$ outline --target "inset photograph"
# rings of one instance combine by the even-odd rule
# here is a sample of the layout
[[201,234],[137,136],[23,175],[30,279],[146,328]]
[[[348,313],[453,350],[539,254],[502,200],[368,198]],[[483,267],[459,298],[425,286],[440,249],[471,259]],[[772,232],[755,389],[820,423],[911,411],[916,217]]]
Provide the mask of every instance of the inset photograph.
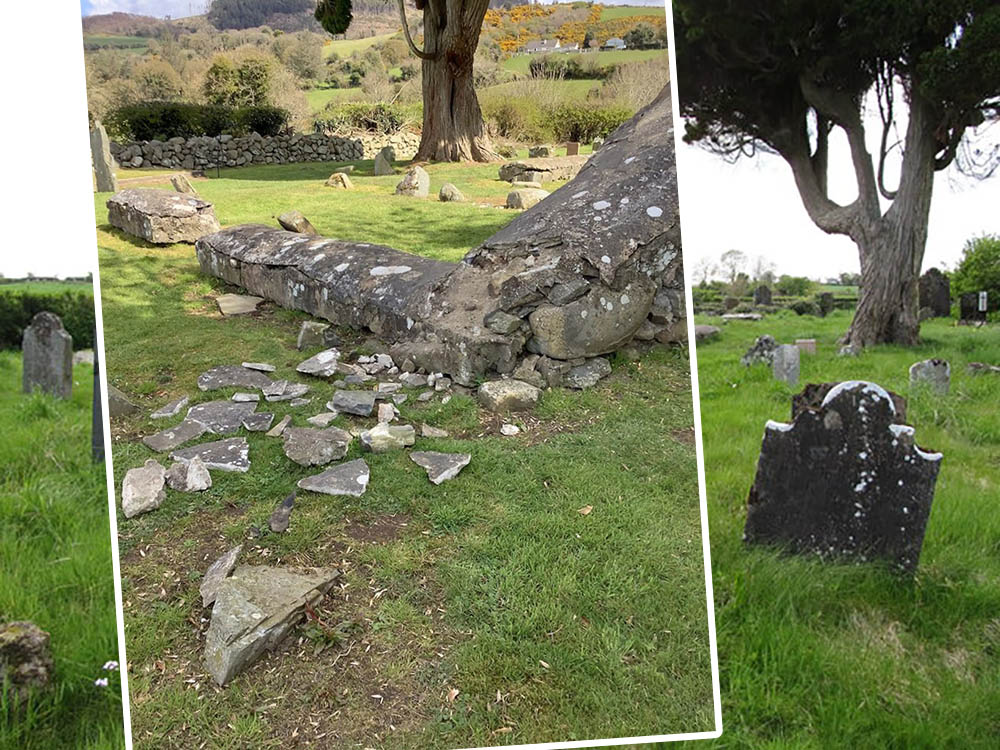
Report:
[[1000,602],[1000,520],[994,510],[1000,468],[1000,330],[1000,191],[996,121],[1000,89],[996,54],[1000,9],[996,4],[828,3],[805,6],[774,2],[731,3],[674,1],[678,88],[685,142],[678,156],[686,248],[692,284],[726,747],[994,747],[999,739],[994,707],[1000,700],[997,606]]
[[185,18],[166,2],[153,17],[84,14],[84,27],[108,377],[114,401],[111,420],[133,736],[136,748],[219,746],[449,748],[712,734],[717,726],[679,222],[664,6],[530,5],[489,9],[487,2],[405,6],[367,6],[344,3],[231,3],[220,0]]

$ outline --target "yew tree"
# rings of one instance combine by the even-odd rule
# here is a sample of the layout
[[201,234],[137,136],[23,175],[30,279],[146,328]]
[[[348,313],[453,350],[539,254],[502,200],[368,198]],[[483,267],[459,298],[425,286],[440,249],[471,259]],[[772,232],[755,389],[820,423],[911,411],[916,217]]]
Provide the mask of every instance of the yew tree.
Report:
[[[686,120],[685,139],[730,157],[751,156],[759,149],[779,154],[789,165],[803,204],[813,222],[826,233],[848,235],[856,244],[860,254],[861,284],[858,306],[844,343],[859,347],[880,343],[916,344],[919,336],[918,279],[925,248],[934,174],[952,164],[977,177],[990,176],[1000,160],[1000,149],[984,141],[1000,107],[1000,3],[991,0],[673,0],[680,109]],[[836,203],[828,193],[829,143],[835,128],[846,136],[858,194],[850,203]],[[870,140],[878,143],[877,153],[870,152],[865,125],[881,120]],[[893,161],[899,170],[886,170],[887,159]]]
[[[423,14],[424,48],[417,47],[409,29],[403,0],[394,0],[398,8],[406,41],[411,50],[422,62],[423,121],[421,142],[415,158],[419,160],[454,161],[487,161],[497,158],[487,134],[474,86],[473,69],[474,58],[489,0],[415,0],[416,9]],[[315,15],[326,31],[332,34],[343,34],[351,23],[351,0],[319,0]]]

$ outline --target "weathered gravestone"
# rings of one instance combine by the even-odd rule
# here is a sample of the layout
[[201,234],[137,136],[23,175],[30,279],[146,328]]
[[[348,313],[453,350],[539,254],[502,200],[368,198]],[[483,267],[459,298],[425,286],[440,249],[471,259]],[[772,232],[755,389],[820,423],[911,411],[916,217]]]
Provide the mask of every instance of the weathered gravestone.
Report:
[[946,360],[934,358],[914,363],[909,369],[909,377],[911,386],[926,385],[934,392],[939,395],[946,395],[950,387],[950,365]]
[[773,364],[775,350],[778,348],[778,344],[772,336],[765,334],[758,337],[753,344],[744,354],[740,359],[741,364],[748,367],[755,364]]
[[[819,410],[829,392],[841,384],[837,382],[827,382],[818,384],[807,383],[801,392],[792,396],[791,401],[791,419],[793,422],[801,412],[808,410]],[[884,389],[889,396],[893,405],[894,421],[898,424],[906,424],[907,400],[895,392]]]
[[834,297],[832,293],[828,292],[821,292],[817,298],[817,303],[820,316],[824,317],[834,310]]
[[90,144],[97,192],[117,192],[118,188],[115,171],[117,166],[110,150],[110,141],[105,129],[100,121],[96,121],[95,126],[90,132]]
[[936,268],[931,268],[919,278],[919,307],[922,311],[925,307],[929,312],[930,317],[947,317],[951,314],[950,282],[949,278]]
[[816,354],[817,350],[815,339],[795,339],[795,345],[800,349],[801,353]]
[[111,225],[127,233],[155,244],[192,243],[203,236],[219,230],[220,226],[215,216],[212,204],[190,195],[149,188],[129,188],[116,193],[107,200],[108,220]]
[[30,393],[37,388],[49,394],[62,398],[70,398],[72,389],[72,368],[73,346],[72,337],[65,330],[59,317],[52,312],[40,312],[34,316],[29,326],[24,330],[22,342],[23,376],[22,381],[24,393]]
[[575,156],[579,155],[580,151],[580,143],[575,141],[571,141],[566,143],[566,156]]
[[960,316],[959,323],[964,324],[981,324],[986,322],[989,302],[987,291],[971,292],[962,294],[960,301]]
[[772,371],[774,378],[791,386],[797,385],[799,376],[800,364],[800,350],[796,345],[781,344],[774,349],[772,360]]
[[374,160],[374,176],[385,176],[395,174],[395,170],[393,167],[393,162],[395,159],[395,153],[391,146],[386,146],[378,152]]
[[53,670],[53,662],[49,643],[50,635],[31,622],[23,621],[0,623],[0,687],[6,694],[6,703],[11,707],[17,706],[27,699],[31,691],[43,689],[48,686]]
[[852,380],[830,389],[819,408],[803,410],[791,423],[767,422],[755,478],[749,495],[744,540],[749,543],[776,544],[794,553],[812,553],[824,558],[845,558],[864,561],[885,558],[901,569],[912,572],[917,566],[942,454],[922,451],[914,442],[914,428],[896,423],[893,402],[887,391],[873,383]]
[[396,195],[402,195],[421,198],[425,198],[429,195],[430,179],[428,173],[421,167],[415,166],[408,170],[404,177],[397,185],[395,191]]
[[765,285],[760,285],[754,289],[753,296],[753,302],[755,306],[770,306],[772,303],[772,293],[770,288]]
[[190,195],[195,197],[199,197],[197,192],[188,178],[182,172],[171,176],[170,181],[172,185],[177,192]]

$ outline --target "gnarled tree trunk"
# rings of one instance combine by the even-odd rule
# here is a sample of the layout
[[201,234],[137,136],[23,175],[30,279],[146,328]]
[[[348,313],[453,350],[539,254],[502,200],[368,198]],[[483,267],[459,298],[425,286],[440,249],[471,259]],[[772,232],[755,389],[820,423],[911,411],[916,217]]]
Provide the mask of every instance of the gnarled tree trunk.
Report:
[[486,131],[474,86],[473,63],[482,24],[488,5],[488,0],[427,0],[424,10],[424,51],[433,55],[433,59],[422,60],[423,88],[423,122],[421,143],[415,158],[419,160],[446,161],[489,161],[497,158]]

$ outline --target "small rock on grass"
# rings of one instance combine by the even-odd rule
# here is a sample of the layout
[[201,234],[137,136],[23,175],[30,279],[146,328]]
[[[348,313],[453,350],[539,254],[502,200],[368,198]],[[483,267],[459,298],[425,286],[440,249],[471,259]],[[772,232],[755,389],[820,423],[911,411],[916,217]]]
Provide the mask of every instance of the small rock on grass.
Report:
[[282,533],[288,529],[290,521],[290,515],[293,508],[297,493],[293,491],[273,512],[269,519],[269,526],[272,532],[277,533]]
[[292,419],[291,415],[287,415],[281,419],[277,425],[276,425],[265,434],[269,437],[280,437],[288,425],[291,423]]
[[501,434],[505,436],[513,436],[519,434],[521,430],[517,425],[509,423],[504,423],[500,429]]
[[303,478],[296,484],[299,488],[323,494],[336,495],[361,496],[366,490],[370,476],[369,468],[363,459],[358,459],[333,467],[319,474]]
[[327,404],[327,408],[331,410],[365,417],[370,416],[375,407],[375,391],[348,391],[338,390],[331,401]]
[[147,459],[142,467],[130,469],[123,478],[121,501],[123,511],[127,519],[135,516],[158,508],[166,497],[164,486],[166,469],[154,459]]
[[522,381],[509,379],[483,383],[480,387],[478,393],[479,400],[484,407],[495,412],[529,409],[536,404],[541,394],[540,389]]
[[383,422],[372,428],[361,433],[360,440],[363,449],[376,453],[381,453],[404,448],[413,445],[415,441],[415,430],[412,425],[391,425]]
[[447,480],[454,478],[471,460],[471,454],[454,454],[429,451],[416,451],[409,454],[410,459],[415,463],[425,469],[429,479],[433,484],[438,485]]
[[427,438],[445,438],[449,437],[449,433],[445,430],[434,427],[425,423],[421,425],[421,436]]
[[198,456],[187,462],[176,462],[167,470],[165,475],[168,486],[177,491],[184,492],[197,492],[206,490],[212,486],[212,480],[209,472],[203,461]]

